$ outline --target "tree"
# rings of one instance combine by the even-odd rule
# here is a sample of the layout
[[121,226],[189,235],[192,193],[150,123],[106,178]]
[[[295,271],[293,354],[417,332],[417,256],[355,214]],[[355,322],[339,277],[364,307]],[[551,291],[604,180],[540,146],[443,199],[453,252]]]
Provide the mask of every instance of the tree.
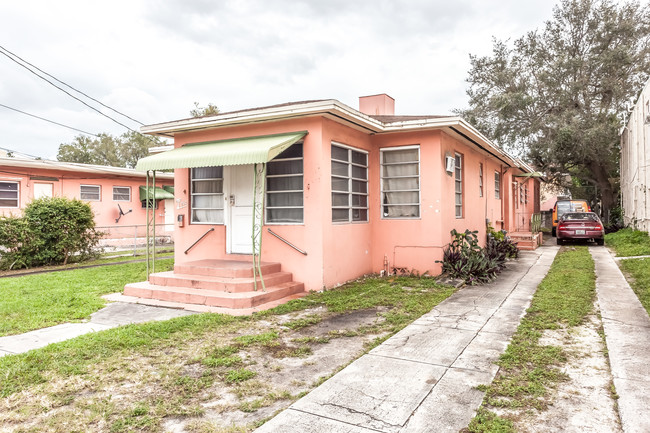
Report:
[[634,99],[647,79],[650,68],[650,8],[631,2],[620,4],[607,0],[563,0],[554,8],[553,16],[541,30],[532,31],[511,43],[494,39],[492,56],[470,56],[469,87],[470,109],[457,111],[499,145],[524,157],[541,170],[558,179],[571,173],[575,184],[581,185],[592,200],[601,200],[604,214],[616,204],[619,148],[618,130],[627,104]]
[[198,102],[194,102],[195,109],[190,110],[190,114],[193,118],[219,114],[220,111],[218,107],[212,103],[208,103],[208,105],[204,107],[200,107]]
[[83,135],[76,136],[72,143],[60,144],[57,158],[60,161],[133,168],[139,159],[148,155],[149,148],[153,146],[160,146],[166,144],[157,138],[146,136],[137,132],[129,131],[118,137],[103,133],[94,138]]

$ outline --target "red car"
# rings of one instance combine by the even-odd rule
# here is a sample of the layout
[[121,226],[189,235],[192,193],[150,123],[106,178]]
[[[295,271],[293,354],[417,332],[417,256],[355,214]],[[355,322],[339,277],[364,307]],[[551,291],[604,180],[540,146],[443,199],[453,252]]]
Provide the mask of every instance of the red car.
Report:
[[604,245],[604,228],[602,223],[598,216],[592,212],[573,212],[566,213],[559,219],[557,230],[557,245],[563,245],[568,240],[593,240],[599,245]]

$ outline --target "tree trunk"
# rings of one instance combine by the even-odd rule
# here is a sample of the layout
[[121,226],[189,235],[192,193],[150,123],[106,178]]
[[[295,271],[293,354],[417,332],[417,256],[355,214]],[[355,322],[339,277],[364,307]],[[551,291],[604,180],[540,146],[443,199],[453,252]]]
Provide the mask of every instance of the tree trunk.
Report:
[[604,223],[609,223],[611,209],[617,206],[617,193],[613,185],[611,184],[609,174],[605,167],[596,163],[591,163],[590,168],[599,191],[598,190],[601,202],[601,207],[600,214]]

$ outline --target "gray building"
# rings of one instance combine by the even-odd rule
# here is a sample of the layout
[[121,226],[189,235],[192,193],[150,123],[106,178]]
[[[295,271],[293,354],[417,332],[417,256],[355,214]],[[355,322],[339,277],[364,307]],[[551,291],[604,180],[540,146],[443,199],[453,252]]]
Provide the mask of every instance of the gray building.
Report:
[[645,231],[650,231],[650,79],[639,96],[626,125],[622,130],[621,137],[620,182],[625,225],[635,226]]

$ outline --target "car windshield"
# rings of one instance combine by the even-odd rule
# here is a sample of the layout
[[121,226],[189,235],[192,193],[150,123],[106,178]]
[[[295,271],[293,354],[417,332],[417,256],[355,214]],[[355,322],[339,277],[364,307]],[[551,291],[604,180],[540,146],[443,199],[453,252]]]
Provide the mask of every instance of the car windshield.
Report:
[[562,219],[565,221],[598,221],[598,218],[596,214],[590,213],[567,213],[563,215]]

